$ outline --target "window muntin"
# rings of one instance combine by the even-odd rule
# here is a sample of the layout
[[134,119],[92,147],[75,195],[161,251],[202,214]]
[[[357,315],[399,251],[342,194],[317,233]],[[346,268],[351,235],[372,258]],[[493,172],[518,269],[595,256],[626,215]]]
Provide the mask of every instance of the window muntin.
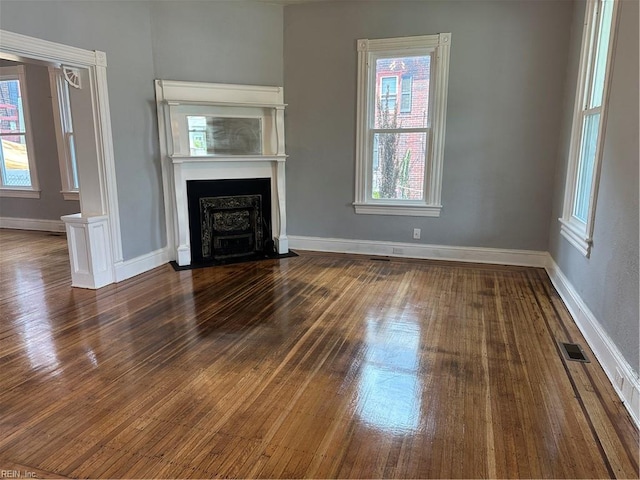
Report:
[[356,165],[356,213],[439,216],[446,102],[450,33],[430,36],[359,41],[358,139]]
[[0,188],[4,191],[36,191],[37,185],[29,119],[24,65],[14,67],[0,67]]
[[611,60],[611,52],[615,30],[615,20],[617,0],[589,0],[587,4],[585,28],[583,35],[579,75],[566,186],[561,228],[561,234],[584,255],[589,256],[591,247],[599,174],[600,162],[606,118],[606,101]]

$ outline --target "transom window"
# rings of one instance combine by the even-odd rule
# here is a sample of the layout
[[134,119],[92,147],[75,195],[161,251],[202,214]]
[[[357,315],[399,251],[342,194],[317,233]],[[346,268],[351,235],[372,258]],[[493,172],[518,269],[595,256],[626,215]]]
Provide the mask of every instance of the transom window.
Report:
[[585,255],[589,257],[592,241],[593,227],[603,141],[606,118],[607,92],[617,6],[617,0],[589,0],[587,4],[585,27],[583,34],[579,74],[566,185],[563,213],[561,220],[561,232],[565,238]]
[[358,81],[358,127],[356,197],[354,204],[356,213],[375,214],[439,216],[446,105],[450,33],[428,36],[358,41],[359,58]]
[[0,196],[15,196],[38,197],[38,189],[31,135],[24,65],[13,67],[0,67]]

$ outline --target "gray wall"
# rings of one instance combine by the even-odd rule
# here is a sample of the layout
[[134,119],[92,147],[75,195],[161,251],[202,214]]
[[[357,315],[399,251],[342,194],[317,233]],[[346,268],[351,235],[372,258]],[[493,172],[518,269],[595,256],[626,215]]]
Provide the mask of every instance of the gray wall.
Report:
[[[414,242],[411,237],[414,226],[422,228],[422,239],[416,243],[543,250],[547,249],[552,191],[560,122],[572,8],[571,2],[503,1],[390,2],[367,0],[299,4],[285,7],[284,53],[287,148],[288,231],[292,235]],[[430,34],[452,31],[451,57],[442,197],[443,206],[441,218],[356,215],[351,204],[354,200],[356,80],[356,39]]]
[[[257,5],[249,7],[242,2],[147,2],[141,1],[101,2],[52,0],[48,1],[21,1],[3,0],[0,4],[0,28],[7,30],[86,49],[106,51],[108,63],[107,69],[124,259],[130,259],[166,246],[166,236],[153,81],[157,78],[198,81],[279,84],[282,80],[282,7],[275,5]],[[265,58],[262,63],[253,63],[256,57]]]
[[586,259],[560,235],[557,218],[561,216],[575,92],[584,8],[583,1],[576,4],[571,43],[572,58],[568,69],[561,141],[558,155],[549,246],[551,255],[632,367],[639,371],[639,224],[638,189],[639,169],[638,159],[639,147],[638,135],[639,127],[638,96],[639,74],[639,20],[638,1],[626,0],[621,3],[619,28],[613,68],[601,173],[591,257]]
[[283,15],[281,6],[246,2],[213,2],[209,1],[181,2],[160,1],[151,3],[153,52],[156,77],[160,79],[281,86],[283,81]]
[[[60,192],[62,188],[52,104],[49,76],[47,67],[35,65],[26,65],[26,78],[29,108],[34,147],[34,153],[39,184],[41,191],[39,199],[16,198],[4,197],[0,198],[0,216],[5,217],[35,219],[59,220],[62,215],[76,213],[80,211],[79,201],[66,201]],[[21,65],[14,62],[2,62],[2,65]]]

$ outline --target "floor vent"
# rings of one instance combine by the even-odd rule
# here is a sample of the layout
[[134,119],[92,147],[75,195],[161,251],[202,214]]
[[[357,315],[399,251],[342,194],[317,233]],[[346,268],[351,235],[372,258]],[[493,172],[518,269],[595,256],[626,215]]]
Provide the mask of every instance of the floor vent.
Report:
[[590,360],[586,356],[582,348],[579,344],[569,343],[560,343],[561,349],[565,358],[570,361],[577,361],[579,362],[590,363]]
[[380,258],[370,257],[370,260],[375,261],[379,261],[388,262],[391,260],[388,258]]

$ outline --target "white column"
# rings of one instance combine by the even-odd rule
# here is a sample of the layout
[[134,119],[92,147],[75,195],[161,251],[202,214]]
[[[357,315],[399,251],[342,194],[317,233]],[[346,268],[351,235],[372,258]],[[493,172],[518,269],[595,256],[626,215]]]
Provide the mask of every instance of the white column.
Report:
[[71,266],[72,286],[81,288],[96,289],[114,282],[113,264],[108,221],[108,216],[104,215],[84,217],[79,213],[60,217],[65,224]]

